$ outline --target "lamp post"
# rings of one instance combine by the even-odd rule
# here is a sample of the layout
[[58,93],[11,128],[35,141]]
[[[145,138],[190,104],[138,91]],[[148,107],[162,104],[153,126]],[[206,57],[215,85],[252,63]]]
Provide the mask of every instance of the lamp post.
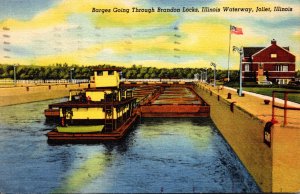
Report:
[[214,85],[213,85],[215,88],[216,84],[216,64],[212,62],[211,65],[212,66],[214,67]]
[[72,77],[72,71],[74,71],[74,68],[71,68],[70,71],[70,82],[72,83],[73,82]]
[[16,86],[16,65],[13,65],[14,69],[14,86]]
[[209,68],[206,68],[205,75],[205,82],[207,82],[207,69]]
[[14,85],[15,87],[17,83],[16,74],[16,68],[18,65],[19,64],[15,64],[13,65],[14,71]]
[[235,51],[239,53],[240,55],[240,68],[239,66],[240,72],[240,79],[239,90],[239,94],[237,95],[242,96],[242,60],[244,56],[243,49],[243,47],[239,48],[235,46],[233,46],[233,51]]
[[200,71],[201,75],[200,73],[201,77],[200,81],[203,82],[203,73],[204,72]]

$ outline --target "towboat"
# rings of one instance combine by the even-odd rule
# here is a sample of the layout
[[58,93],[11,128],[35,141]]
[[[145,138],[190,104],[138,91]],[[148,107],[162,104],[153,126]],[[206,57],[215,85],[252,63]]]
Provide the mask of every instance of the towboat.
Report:
[[68,101],[49,105],[49,109],[44,110],[46,118],[56,118],[57,122],[57,127],[51,131],[47,133],[48,141],[53,142],[58,142],[81,141],[87,142],[92,141],[117,140],[121,139],[128,131],[130,127],[134,122],[137,117],[136,111],[134,111],[137,105],[136,100],[132,94],[132,90],[123,88],[120,87],[120,73],[121,69],[117,68],[95,68],[93,77],[94,83],[94,87],[89,87],[82,90],[70,90],[70,93]]

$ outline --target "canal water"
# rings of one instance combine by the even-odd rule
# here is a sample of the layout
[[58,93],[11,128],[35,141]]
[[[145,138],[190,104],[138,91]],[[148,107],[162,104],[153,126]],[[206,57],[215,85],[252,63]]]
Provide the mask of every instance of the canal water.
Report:
[[89,145],[81,144],[49,145],[45,135],[54,125],[45,122],[43,111],[48,104],[61,101],[61,99],[3,107],[0,108],[0,192],[11,193],[27,193],[80,192],[97,192],[127,192],[152,192],[156,193],[167,192],[261,192],[252,178],[220,134],[211,120],[207,118],[192,118],[143,119],[137,122],[128,136],[122,141],[118,143],[95,144]]

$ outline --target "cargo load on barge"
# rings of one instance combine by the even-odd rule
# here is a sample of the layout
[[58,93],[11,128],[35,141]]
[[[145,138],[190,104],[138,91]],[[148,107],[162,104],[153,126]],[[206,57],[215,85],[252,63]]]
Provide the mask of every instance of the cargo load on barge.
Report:
[[71,90],[68,101],[49,105],[49,109],[45,110],[45,116],[48,118],[56,118],[58,122],[58,126],[53,130],[47,133],[49,143],[50,142],[71,142],[76,141],[89,142],[94,141],[117,140],[121,139],[128,131],[130,127],[134,122],[138,115],[133,111],[136,106],[136,98],[133,97],[131,89],[120,88],[120,73],[121,69],[117,68],[96,68],[94,71],[94,87],[90,87],[82,90]]

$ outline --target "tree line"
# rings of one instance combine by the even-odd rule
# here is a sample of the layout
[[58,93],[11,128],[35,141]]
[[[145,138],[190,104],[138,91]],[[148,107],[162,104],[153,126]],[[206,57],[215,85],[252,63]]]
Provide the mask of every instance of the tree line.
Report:
[[[153,78],[170,79],[193,79],[196,73],[197,74],[198,74],[199,79],[201,79],[201,71],[202,73],[202,78],[204,79],[207,71],[207,78],[208,80],[213,79],[214,75],[214,70],[211,68],[174,68],[170,69],[166,68],[146,67],[134,65],[129,68],[122,68],[122,74],[124,78],[131,79],[149,79]],[[222,80],[227,77],[227,71],[223,70],[216,70],[216,78],[220,80]],[[230,72],[231,74],[230,78],[233,80],[237,80],[239,75],[237,71],[234,70]]]
[[[16,77],[17,79],[26,80],[36,80],[63,79],[70,79],[71,74],[72,72],[72,78],[77,79],[89,79],[90,75],[92,75],[92,67],[86,66],[71,65],[70,67],[67,63],[63,64],[57,64],[49,66],[37,66],[29,65],[31,66],[18,65],[15,67],[16,73]],[[3,79],[8,78],[13,79],[14,77],[14,66],[12,65],[0,65],[0,79]]]
[[[70,65],[66,64],[56,64],[48,66],[32,66],[34,65],[27,66],[23,65],[19,65],[15,67],[16,71],[16,78],[24,80],[35,80],[64,79],[70,79],[72,74],[72,79],[89,79],[93,74],[93,68],[97,67],[102,68],[113,67],[109,65],[88,66]],[[122,70],[122,77],[128,79],[149,79],[153,78],[170,79],[193,79],[195,74],[198,74],[201,79],[201,71],[204,79],[204,75],[207,71],[207,80],[213,79],[214,75],[214,70],[211,68],[171,68],[173,69],[150,67],[145,67],[141,65],[133,65],[130,67],[120,67]],[[14,65],[0,65],[0,79],[14,79]],[[216,80],[224,80],[227,76],[227,70],[216,70]],[[239,81],[239,70],[230,70],[230,81]],[[296,77],[300,77],[300,72],[298,69]]]
[[[16,75],[17,79],[28,80],[34,80],[63,79],[70,79],[72,74],[72,79],[89,79],[93,74],[93,68],[97,67],[102,68],[113,67],[109,65],[88,66],[70,65],[66,64],[58,64],[47,66],[28,66],[20,65],[16,66]],[[153,78],[170,79],[193,79],[195,74],[199,73],[199,78],[201,78],[201,71],[204,80],[204,75],[207,70],[207,79],[213,79],[213,68],[204,69],[206,68],[175,68],[171,69],[163,68],[150,67],[146,67],[139,65],[135,65],[126,68],[124,67],[120,67],[122,70],[122,77],[128,79],[149,79]],[[14,79],[14,65],[0,65],[0,79]],[[227,77],[227,71],[217,70],[216,75],[217,79],[222,79]],[[238,71],[231,71],[231,79],[238,79]]]

